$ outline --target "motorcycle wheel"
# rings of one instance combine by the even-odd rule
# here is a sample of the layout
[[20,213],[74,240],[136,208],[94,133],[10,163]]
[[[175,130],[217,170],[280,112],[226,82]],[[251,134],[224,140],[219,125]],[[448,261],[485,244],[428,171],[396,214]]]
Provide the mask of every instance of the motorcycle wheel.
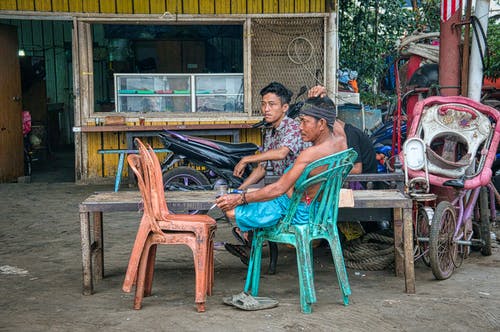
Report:
[[[163,173],[163,182],[165,190],[190,190],[204,188],[208,189],[211,185],[209,180],[207,179],[205,175],[200,172],[189,167],[182,166],[180,167],[173,168]],[[203,214],[207,212],[206,210],[190,210],[188,214]],[[179,213],[179,211],[171,210],[172,213]]]
[[165,190],[176,190],[189,189],[193,190],[193,187],[199,187],[198,190],[201,188],[207,188],[210,186],[210,182],[204,174],[192,168],[184,166],[173,168],[163,173],[163,181]]

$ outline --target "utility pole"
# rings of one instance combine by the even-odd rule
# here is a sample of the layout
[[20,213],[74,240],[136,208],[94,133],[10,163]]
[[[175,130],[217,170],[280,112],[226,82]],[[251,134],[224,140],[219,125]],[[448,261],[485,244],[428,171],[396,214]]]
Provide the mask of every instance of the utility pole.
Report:
[[483,59],[486,54],[486,41],[488,22],[488,17],[490,5],[490,0],[476,0],[475,12],[474,17],[473,34],[469,68],[468,97],[479,102],[481,98],[481,93],[483,82],[483,73],[485,68],[483,66]]
[[461,72],[460,67],[461,63],[460,59],[461,25],[461,15],[462,9],[460,0],[442,0],[441,7],[440,40],[439,63],[439,85],[441,89],[441,95],[446,96],[455,96],[459,95],[460,80]]

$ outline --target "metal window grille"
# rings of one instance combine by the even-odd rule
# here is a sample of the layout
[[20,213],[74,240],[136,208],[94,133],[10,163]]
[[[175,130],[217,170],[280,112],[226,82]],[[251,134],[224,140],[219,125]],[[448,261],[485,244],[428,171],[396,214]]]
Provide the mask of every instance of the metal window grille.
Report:
[[260,18],[252,20],[251,27],[252,34],[251,51],[252,91],[252,115],[260,115],[260,96],[259,91],[270,82],[275,81],[282,83],[295,93],[299,91],[300,87],[305,85],[309,88],[318,84],[324,85],[324,36],[325,18]]

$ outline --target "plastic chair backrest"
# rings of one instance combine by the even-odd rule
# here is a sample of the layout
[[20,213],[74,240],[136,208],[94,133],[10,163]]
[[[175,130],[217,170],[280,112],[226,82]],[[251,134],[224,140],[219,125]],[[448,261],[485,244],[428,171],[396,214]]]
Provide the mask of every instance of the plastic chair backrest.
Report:
[[131,168],[137,176],[138,185],[141,192],[145,217],[149,218],[151,229],[156,233],[162,232],[158,223],[159,220],[165,221],[165,217],[169,212],[166,203],[159,161],[156,156],[153,150],[148,144],[147,148],[140,140],[136,139],[136,143],[139,150],[139,155],[129,155],[127,159]]
[[[282,230],[290,226],[300,203],[303,199],[308,188],[319,185],[319,189],[315,193],[314,197],[310,198],[309,221],[311,232],[315,233],[324,228],[326,224],[336,222],[337,217],[339,196],[340,190],[345,179],[353,167],[353,163],[357,157],[357,153],[353,149],[349,149],[317,160],[313,162],[306,167],[294,186],[294,191],[291,198],[291,203],[287,214],[280,224]],[[314,171],[321,167],[321,172],[314,174]]]

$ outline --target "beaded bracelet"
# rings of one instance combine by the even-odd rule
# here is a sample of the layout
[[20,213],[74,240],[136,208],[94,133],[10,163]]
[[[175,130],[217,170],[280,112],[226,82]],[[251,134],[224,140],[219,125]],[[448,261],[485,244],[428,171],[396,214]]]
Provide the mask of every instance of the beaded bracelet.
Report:
[[241,195],[242,205],[247,205],[248,203],[246,199],[246,192],[244,191]]

